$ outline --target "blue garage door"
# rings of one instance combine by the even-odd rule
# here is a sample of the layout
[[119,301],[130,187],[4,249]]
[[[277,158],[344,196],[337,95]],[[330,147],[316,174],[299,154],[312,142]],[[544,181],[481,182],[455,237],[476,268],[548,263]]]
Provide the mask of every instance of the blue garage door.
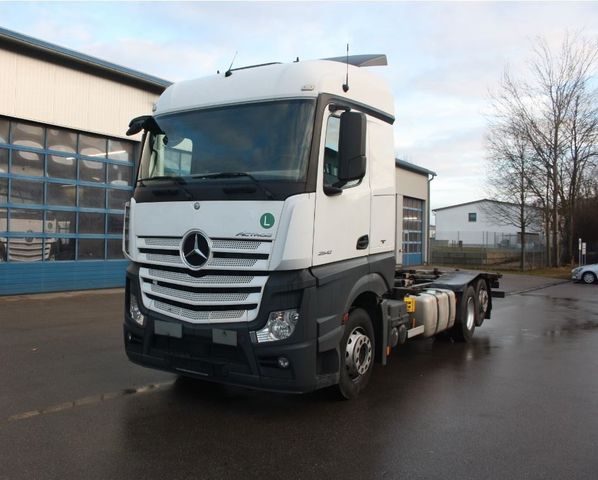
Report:
[[123,223],[123,206],[132,194],[131,182],[133,175],[135,142],[112,138],[4,117],[0,117],[0,295],[9,294],[123,286],[126,263],[121,252],[121,239]]
[[403,265],[407,266],[412,265],[421,265],[423,261],[424,218],[424,201],[418,199],[407,197],[403,197]]

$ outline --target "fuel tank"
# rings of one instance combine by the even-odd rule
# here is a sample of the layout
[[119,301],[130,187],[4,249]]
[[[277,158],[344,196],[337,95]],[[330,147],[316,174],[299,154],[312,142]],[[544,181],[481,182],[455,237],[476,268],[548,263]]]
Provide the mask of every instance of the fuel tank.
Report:
[[416,302],[415,317],[417,326],[424,325],[424,330],[423,337],[429,337],[454,326],[456,310],[456,297],[454,292],[450,290],[440,289],[431,289],[425,291],[414,297]]

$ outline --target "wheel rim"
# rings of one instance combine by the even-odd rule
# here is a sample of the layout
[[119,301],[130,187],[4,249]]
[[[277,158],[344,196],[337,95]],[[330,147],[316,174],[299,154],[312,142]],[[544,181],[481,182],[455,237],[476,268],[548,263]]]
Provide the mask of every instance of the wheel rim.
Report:
[[466,327],[469,331],[473,328],[475,320],[475,305],[474,298],[470,296],[467,300],[467,308],[466,323]]
[[489,299],[488,292],[485,288],[481,288],[479,291],[478,297],[480,308],[481,313],[485,314],[486,313],[488,309]]
[[372,344],[370,339],[366,334],[363,328],[357,326],[351,333],[347,340],[345,355],[345,365],[351,379],[355,380],[366,373],[372,364]]
[[586,272],[582,277],[584,282],[588,284],[589,284],[593,283],[594,279],[593,274],[588,272]]

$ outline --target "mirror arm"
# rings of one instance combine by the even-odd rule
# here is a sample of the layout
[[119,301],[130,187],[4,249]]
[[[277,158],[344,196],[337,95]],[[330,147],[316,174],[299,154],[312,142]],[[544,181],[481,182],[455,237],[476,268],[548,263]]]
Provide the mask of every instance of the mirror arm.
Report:
[[342,194],[343,190],[340,188],[328,185],[325,185],[323,189],[325,194],[328,196],[334,196]]
[[347,112],[351,111],[351,107],[334,104],[330,104],[329,107],[329,111],[333,113],[339,111],[343,111]]

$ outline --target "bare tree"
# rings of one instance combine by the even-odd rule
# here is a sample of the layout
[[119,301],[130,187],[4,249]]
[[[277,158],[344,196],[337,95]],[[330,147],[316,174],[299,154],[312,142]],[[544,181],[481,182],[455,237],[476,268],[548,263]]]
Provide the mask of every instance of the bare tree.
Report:
[[511,126],[500,123],[491,125],[487,140],[487,146],[489,154],[488,161],[487,189],[492,200],[481,205],[485,214],[498,225],[505,225],[512,226],[519,230],[521,238],[520,247],[520,270],[525,270],[525,256],[527,235],[531,227],[537,227],[540,223],[538,213],[539,209],[532,205],[534,195],[528,175],[533,163],[533,153],[527,140],[524,136],[519,135],[518,131]]
[[[533,152],[534,160],[527,169],[526,177],[530,183],[529,187],[545,208],[547,215],[545,224],[550,233],[550,240],[547,244],[550,262],[554,267],[561,264],[560,238],[563,222],[567,227],[567,231],[572,232],[568,219],[573,215],[574,199],[579,196],[580,179],[584,176],[593,154],[588,155],[587,148],[572,148],[575,139],[587,146],[592,136],[588,133],[587,128],[595,132],[595,127],[586,117],[591,116],[593,96],[586,93],[598,53],[597,42],[584,39],[578,36],[566,35],[559,51],[555,53],[543,39],[538,39],[533,45],[533,58],[529,65],[528,75],[522,80],[517,79],[506,69],[500,89],[494,97],[495,120],[515,136],[524,139]],[[573,162],[573,150],[577,153]],[[559,215],[564,217],[564,223]]]

